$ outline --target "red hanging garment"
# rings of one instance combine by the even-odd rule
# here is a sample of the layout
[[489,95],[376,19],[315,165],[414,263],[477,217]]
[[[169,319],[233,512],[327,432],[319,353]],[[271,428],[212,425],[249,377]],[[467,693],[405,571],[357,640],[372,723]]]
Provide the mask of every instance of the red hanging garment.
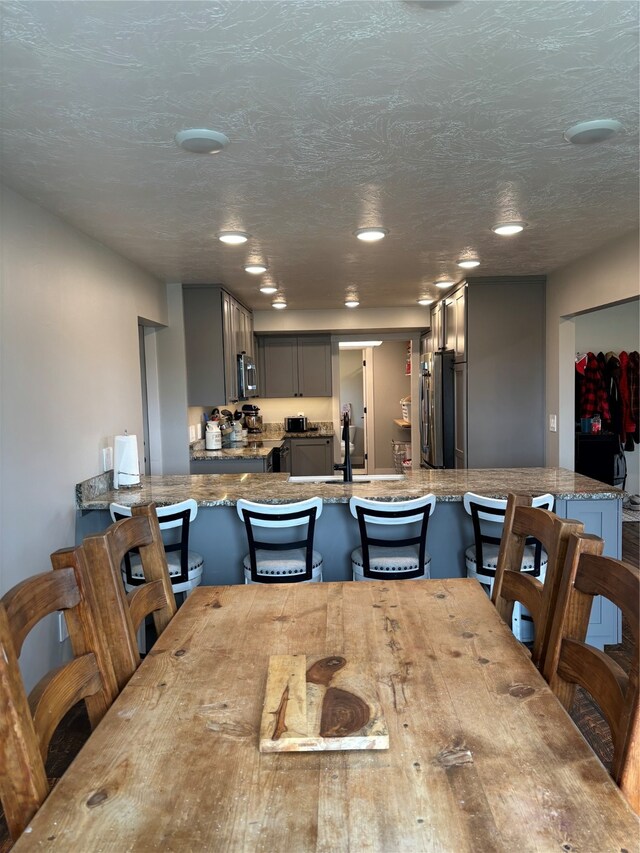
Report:
[[596,356],[590,351],[587,355],[587,364],[585,369],[584,382],[582,392],[581,410],[580,417],[591,417],[600,412],[604,421],[610,421],[610,414],[607,395],[603,374]]

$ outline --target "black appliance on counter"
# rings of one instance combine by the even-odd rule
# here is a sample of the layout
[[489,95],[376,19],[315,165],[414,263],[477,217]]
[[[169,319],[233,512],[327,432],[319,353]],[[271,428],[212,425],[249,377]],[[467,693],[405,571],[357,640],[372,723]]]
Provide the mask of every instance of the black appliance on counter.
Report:
[[286,417],[284,420],[284,427],[286,432],[300,433],[308,431],[308,418],[301,416],[297,416],[295,417]]
[[611,433],[576,433],[575,460],[575,472],[610,485],[623,489],[625,488],[627,470],[624,452],[621,447],[618,435]]

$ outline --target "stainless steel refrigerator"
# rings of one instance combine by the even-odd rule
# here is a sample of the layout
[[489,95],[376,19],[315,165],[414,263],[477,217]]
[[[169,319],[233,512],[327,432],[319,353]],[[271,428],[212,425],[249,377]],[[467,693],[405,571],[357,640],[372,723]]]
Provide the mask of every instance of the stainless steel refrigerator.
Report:
[[431,468],[456,468],[455,451],[455,414],[454,351],[425,352],[421,358],[420,393],[420,424],[421,466]]

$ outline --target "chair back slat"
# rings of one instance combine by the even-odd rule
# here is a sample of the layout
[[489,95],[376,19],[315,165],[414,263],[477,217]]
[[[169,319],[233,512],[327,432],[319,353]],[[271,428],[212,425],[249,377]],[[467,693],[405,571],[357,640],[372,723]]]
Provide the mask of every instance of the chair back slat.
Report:
[[[531,506],[532,500],[529,496],[510,494],[508,498],[503,531],[492,595],[492,600],[503,619],[510,625],[514,602],[518,601],[530,609],[518,596],[524,592],[535,609],[532,613],[535,629],[532,657],[533,662],[542,672],[549,643],[552,617],[555,609],[569,536],[583,531],[583,524],[576,520],[562,519],[549,510]],[[532,537],[538,541],[547,553],[547,566],[544,584],[531,576],[526,581],[521,573],[524,550],[527,539]]]
[[[613,744],[612,776],[636,812],[640,814],[640,718],[639,703],[640,613],[640,571],[630,564],[602,555],[603,542],[597,537],[584,534],[570,537],[545,665],[544,674],[552,689],[565,708],[569,710],[573,702],[576,686],[579,685],[591,695],[602,711],[610,727]],[[593,601],[596,595],[603,596],[619,608],[631,634],[633,649],[629,671],[625,672],[612,658],[587,643],[586,638]]]
[[[0,768],[0,797],[12,839],[17,839],[47,796],[48,786],[44,763],[51,737],[62,718],[79,700],[84,698],[92,727],[97,725],[117,694],[117,685],[111,659],[108,652],[79,549],[71,549],[64,559],[52,554],[53,571],[30,577],[7,592],[0,602]],[[26,636],[39,621],[56,610],[63,610],[74,658],[41,678],[28,697],[20,672],[19,655]]]
[[118,686],[121,690],[138,667],[140,659],[136,636],[136,628],[122,580],[120,568],[125,553],[136,547],[139,551],[143,574],[147,584],[153,584],[163,594],[141,595],[134,619],[140,620],[143,600],[153,606],[152,614],[158,636],[166,628],[176,611],[176,606],[154,503],[134,507],[132,517],[115,522],[106,531],[85,537],[83,547],[98,601],[102,624],[109,647]]

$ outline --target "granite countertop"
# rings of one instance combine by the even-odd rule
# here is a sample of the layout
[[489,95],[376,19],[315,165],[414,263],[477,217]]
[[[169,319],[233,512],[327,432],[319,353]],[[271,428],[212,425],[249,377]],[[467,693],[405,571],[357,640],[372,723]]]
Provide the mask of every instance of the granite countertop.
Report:
[[139,488],[101,491],[90,487],[98,478],[77,485],[77,508],[82,510],[107,509],[112,500],[128,506],[152,501],[161,506],[192,498],[202,507],[233,505],[239,497],[266,503],[286,503],[317,495],[326,503],[347,503],[352,495],[395,501],[409,499],[433,492],[439,501],[460,502],[466,490],[493,497],[505,498],[510,491],[534,494],[551,493],[558,499],[574,499],[581,500],[600,499],[621,500],[624,494],[621,490],[562,468],[518,468],[514,469],[489,469],[417,470],[409,473],[401,480],[374,481],[367,483],[288,483],[289,474],[176,475],[143,477]]
[[320,437],[334,437],[334,431],[332,427],[320,426],[315,430],[310,430],[303,433],[286,432],[282,429],[272,429],[266,430],[261,433],[250,433],[246,442],[228,445],[219,450],[205,450],[205,439],[198,440],[190,445],[190,461],[203,461],[241,459],[261,459],[267,457],[273,449],[281,447],[284,440],[290,438],[299,438],[308,439]]

